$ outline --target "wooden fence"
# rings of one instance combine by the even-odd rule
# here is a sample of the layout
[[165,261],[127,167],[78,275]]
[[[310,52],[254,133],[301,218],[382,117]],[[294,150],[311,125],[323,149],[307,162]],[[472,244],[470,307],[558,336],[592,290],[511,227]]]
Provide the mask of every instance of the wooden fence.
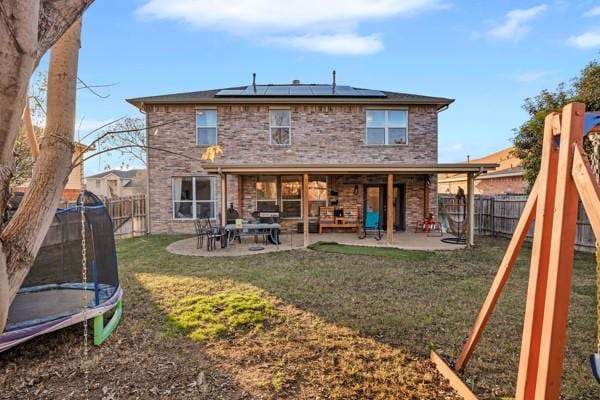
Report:
[[[475,195],[475,222],[475,234],[511,238],[527,200],[527,195],[499,195],[495,196]],[[576,250],[588,252],[595,252],[595,239],[587,216],[580,202],[578,214],[576,237]],[[456,197],[449,195],[439,195],[438,199],[440,215],[446,215],[458,221],[463,221],[464,205],[458,203]],[[533,236],[533,225],[528,234],[528,240]]]
[[144,194],[136,196],[104,199],[105,205],[113,223],[113,230],[116,238],[120,238],[143,235],[147,233],[146,224],[146,203]]

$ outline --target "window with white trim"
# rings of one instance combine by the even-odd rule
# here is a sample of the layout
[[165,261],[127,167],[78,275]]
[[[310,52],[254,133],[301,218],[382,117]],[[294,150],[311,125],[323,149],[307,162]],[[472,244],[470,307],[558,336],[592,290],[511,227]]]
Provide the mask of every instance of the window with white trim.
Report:
[[327,179],[326,175],[321,177],[311,177],[311,180],[309,182],[308,194],[309,208],[309,217],[319,217],[320,206],[327,206]]
[[372,109],[366,111],[366,144],[395,145],[402,145],[407,144],[408,110],[378,110]]
[[196,110],[196,141],[198,146],[209,146],[217,144],[217,110],[213,109],[204,109],[200,110]]
[[300,218],[302,215],[302,176],[281,176],[281,216],[284,218]]
[[172,184],[173,214],[174,219],[216,218],[215,177],[172,177]]
[[270,144],[281,145],[291,145],[291,132],[290,109],[270,109]]
[[277,180],[277,176],[258,176],[256,184],[257,202],[257,211],[267,211],[271,210],[273,206],[278,204]]

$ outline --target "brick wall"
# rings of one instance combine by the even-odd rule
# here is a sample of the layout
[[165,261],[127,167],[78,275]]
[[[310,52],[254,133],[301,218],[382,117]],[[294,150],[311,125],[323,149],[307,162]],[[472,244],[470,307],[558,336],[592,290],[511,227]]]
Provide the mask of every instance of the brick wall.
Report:
[[[217,158],[217,163],[248,163],[252,164],[275,163],[380,163],[391,162],[413,164],[437,162],[437,112],[435,106],[408,106],[408,144],[395,146],[365,145],[365,105],[290,105],[291,115],[291,146],[269,145],[269,105],[221,105],[217,108],[218,118],[218,143],[223,146],[225,154]],[[171,178],[175,176],[206,176],[201,158],[203,148],[197,146],[195,138],[195,121],[196,109],[203,106],[166,105],[162,106],[150,106],[146,109],[149,126],[163,125],[149,131],[148,146],[166,151],[150,149],[148,155],[150,233],[192,233],[194,229],[192,221],[173,220],[173,214]],[[421,177],[397,177],[398,181],[407,180],[407,226],[411,226],[414,218],[421,217],[423,208],[423,182]],[[255,177],[242,177],[243,201],[242,208],[244,217],[248,217],[247,213],[256,209]],[[236,208],[240,208],[238,201],[238,178],[233,176],[228,178],[228,204],[233,201]],[[342,191],[347,201],[352,201],[349,190],[353,192],[354,184],[346,184]],[[430,207],[435,211],[435,178],[431,184]],[[220,206],[220,178],[216,177],[216,206]],[[367,181],[385,180],[385,176],[367,177]],[[362,180],[359,192],[362,200]]]

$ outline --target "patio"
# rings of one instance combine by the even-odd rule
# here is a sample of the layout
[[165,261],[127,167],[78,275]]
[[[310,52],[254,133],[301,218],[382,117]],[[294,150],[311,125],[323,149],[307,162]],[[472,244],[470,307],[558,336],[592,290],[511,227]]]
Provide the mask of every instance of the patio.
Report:
[[[395,232],[392,244],[388,244],[385,237],[378,241],[370,236],[361,240],[356,233],[335,233],[313,234],[309,235],[311,245],[318,242],[333,242],[347,245],[395,248],[409,250],[453,250],[465,248],[465,245],[456,245],[444,243],[439,236],[429,236],[424,233],[410,232]],[[211,257],[234,256],[243,256],[261,254],[269,252],[283,251],[303,248],[303,235],[295,233],[281,233],[281,244],[277,246],[272,244],[264,245],[260,242],[256,244],[252,237],[244,237],[241,244],[237,242],[226,248],[221,248],[208,252],[205,246],[198,250],[196,236],[171,243],[166,250],[174,254],[194,256]],[[262,250],[249,250],[253,247],[262,247]]]

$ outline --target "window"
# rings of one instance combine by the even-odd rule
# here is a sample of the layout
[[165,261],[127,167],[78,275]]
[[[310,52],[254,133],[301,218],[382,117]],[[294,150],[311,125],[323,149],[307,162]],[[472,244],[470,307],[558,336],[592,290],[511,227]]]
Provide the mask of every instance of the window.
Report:
[[217,144],[217,111],[208,109],[206,110],[196,110],[196,130],[197,128],[196,137],[197,145],[202,146],[209,146]]
[[314,177],[309,183],[308,193],[309,207],[309,217],[319,217],[319,207],[323,206],[327,206],[327,177]]
[[281,145],[290,145],[291,141],[290,110],[286,109],[272,109],[270,112],[270,144]]
[[95,179],[95,184],[96,188],[100,188],[101,186],[101,181],[97,179],[96,181]]
[[259,176],[256,183],[257,199],[257,211],[272,211],[278,203],[277,200],[277,176]]
[[281,216],[290,218],[301,217],[302,213],[302,178],[299,176],[281,176],[281,200],[282,205],[281,210],[282,212]]
[[216,219],[215,181],[213,177],[172,177],[173,199],[173,218],[178,219],[207,218]]
[[390,145],[407,144],[407,134],[408,112],[405,110],[367,110],[366,115],[366,124],[367,128],[366,135],[366,144],[375,144]]

